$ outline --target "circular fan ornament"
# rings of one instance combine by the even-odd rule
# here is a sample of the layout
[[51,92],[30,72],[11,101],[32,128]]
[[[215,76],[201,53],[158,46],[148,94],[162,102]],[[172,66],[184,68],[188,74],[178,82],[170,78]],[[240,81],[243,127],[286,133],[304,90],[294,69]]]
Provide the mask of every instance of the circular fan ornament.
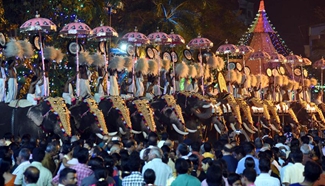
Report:
[[244,69],[245,76],[246,75],[250,75],[251,73],[251,71],[249,67],[245,66]]
[[5,47],[6,43],[6,39],[3,33],[1,31],[0,33],[0,47],[3,48]]
[[162,56],[163,60],[166,60],[171,61],[172,58],[170,53],[166,51],[162,53],[164,54]]
[[279,75],[278,70],[276,69],[272,69],[272,74],[274,77]]
[[241,63],[236,63],[236,68],[238,71],[242,71],[243,67]]
[[153,48],[151,47],[147,47],[146,50],[146,54],[149,59],[154,59],[155,58],[155,54]]
[[301,69],[297,67],[297,68],[294,69],[294,74],[297,76],[301,76],[302,74]]
[[170,51],[171,58],[172,60],[171,61],[175,63],[178,61],[178,56],[176,52],[172,51],[171,53]]
[[[297,70],[293,67],[297,66],[301,66],[301,65],[303,61],[303,60],[300,56],[296,55],[295,55],[291,52],[287,57],[286,55],[287,62],[291,64],[292,73],[291,76],[292,74],[292,79],[295,80],[295,77],[294,76],[298,73],[294,72]],[[301,74],[301,69],[300,71],[300,76]]]
[[281,65],[278,69],[278,70],[281,75],[285,75],[285,68],[282,66]]
[[80,45],[73,41],[74,42],[69,42],[68,47],[68,52],[73,55],[76,55],[78,51],[80,54],[81,48],[81,46]]
[[268,77],[271,77],[273,74],[271,69],[269,68],[267,68],[266,73]]
[[186,49],[184,51],[183,49],[183,54],[186,59],[190,61],[192,61],[193,57],[192,59],[192,52],[190,50]]
[[234,70],[236,67],[236,63],[231,62],[230,64],[229,62],[229,68],[230,70]]

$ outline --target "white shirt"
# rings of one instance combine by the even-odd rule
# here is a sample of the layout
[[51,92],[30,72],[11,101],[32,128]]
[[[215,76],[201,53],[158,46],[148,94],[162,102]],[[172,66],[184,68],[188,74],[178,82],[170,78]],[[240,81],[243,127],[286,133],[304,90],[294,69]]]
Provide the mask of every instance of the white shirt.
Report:
[[16,168],[12,174],[16,175],[16,177],[14,183],[16,185],[22,185],[23,183],[23,174],[26,169],[30,164],[30,162],[28,161],[24,161],[26,162],[23,162],[17,167]]
[[[288,167],[293,165],[293,163],[289,162],[286,166],[282,167],[280,171],[279,170],[280,174],[280,178],[282,182],[283,181],[284,173],[284,172]],[[284,185],[283,183],[282,185]]]
[[[37,167],[35,168],[39,169],[40,173],[39,178],[37,182],[37,185],[48,186],[52,186],[51,181],[52,183],[52,173],[45,167],[39,162],[35,162],[35,161],[31,163],[30,166],[32,166]],[[27,167],[25,168],[27,169],[29,166]]]
[[280,180],[276,178],[271,176],[267,173],[261,173],[256,179],[254,183],[255,183],[255,186],[280,186]]
[[156,176],[155,185],[164,186],[167,184],[167,180],[171,177],[172,177],[172,170],[167,164],[163,163],[161,159],[159,158],[155,158],[151,160],[151,161],[144,165],[142,172],[142,176],[143,176],[146,169],[150,169],[149,168],[154,170]]
[[282,182],[283,183],[287,183],[291,184],[296,183],[300,183],[304,181],[304,177],[303,175],[304,169],[304,165],[301,163],[295,163],[291,166],[287,167],[284,171]]

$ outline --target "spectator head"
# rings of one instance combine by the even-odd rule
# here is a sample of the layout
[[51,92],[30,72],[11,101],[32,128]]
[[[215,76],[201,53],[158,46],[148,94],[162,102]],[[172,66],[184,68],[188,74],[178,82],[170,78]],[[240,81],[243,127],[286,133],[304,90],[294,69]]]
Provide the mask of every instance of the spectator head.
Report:
[[155,146],[157,146],[158,136],[155,132],[150,132],[148,135],[148,143],[149,147],[150,145]]
[[9,172],[12,167],[12,161],[10,157],[4,157],[0,159],[0,172],[2,176],[4,174],[2,173]]
[[271,164],[270,159],[266,158],[260,158],[259,161],[259,168],[262,173],[268,173],[270,169]]
[[301,142],[304,144],[309,144],[309,137],[306,135],[301,137]]
[[286,140],[286,137],[285,136],[281,136],[278,138],[278,142],[284,144],[285,144]]
[[230,173],[227,178],[227,179],[229,186],[240,186],[242,185],[241,180],[241,176],[235,173]]
[[89,153],[88,149],[81,147],[79,150],[78,158],[78,162],[82,164],[86,164],[88,162],[89,158]]
[[161,139],[165,141],[167,140],[169,136],[168,137],[168,133],[165,132],[161,134]]
[[241,180],[244,186],[245,184],[246,186],[250,183],[254,183],[256,179],[256,173],[255,169],[249,168],[248,169],[246,168],[243,172],[242,178]]
[[244,157],[245,153],[242,146],[237,146],[233,147],[234,156],[238,161],[242,158]]
[[180,157],[183,156],[187,156],[189,153],[189,149],[187,145],[183,143],[182,143],[178,145],[176,154],[178,154],[176,155]]
[[177,173],[180,174],[184,174],[188,173],[189,168],[189,164],[186,160],[182,158],[178,158],[175,163],[175,168]]
[[78,183],[77,182],[77,174],[76,170],[69,168],[64,168],[64,169],[60,171],[59,176],[59,183],[63,185],[74,184]]
[[59,152],[60,148],[58,144],[54,142],[52,142],[48,143],[48,144],[45,151],[47,152],[45,153],[49,153],[52,157],[53,156],[57,155],[60,151]]
[[212,143],[206,142],[203,144],[204,151],[207,152],[211,152],[212,147],[211,144]]
[[21,162],[26,161],[28,161],[30,157],[30,153],[31,154],[29,149],[25,148],[21,149],[19,153],[18,158]]
[[213,160],[210,158],[204,158],[202,161],[202,168],[204,171],[208,171],[207,170],[209,166],[212,162]]
[[43,158],[44,160],[45,155],[45,151],[43,149],[39,148],[34,148],[32,153],[33,161],[40,162],[42,162]]
[[168,139],[164,142],[163,146],[164,145],[165,145],[172,149],[174,148],[174,142]]
[[98,168],[94,170],[95,179],[97,180],[96,186],[100,186],[103,185],[107,186],[108,184],[107,179],[109,175],[108,174],[108,170],[103,167],[99,168]]
[[304,144],[300,147],[300,151],[305,155],[309,155],[311,151],[311,149],[309,145],[308,144]]
[[127,142],[125,143],[125,147],[131,150],[132,151],[136,149],[137,147],[136,141],[132,139],[131,139],[127,140]]
[[304,168],[304,173],[303,173],[305,178],[305,182],[306,181],[313,183],[318,180],[322,172],[322,170],[320,166],[316,163],[311,161],[307,161]]
[[209,167],[207,171],[206,177],[206,181],[209,186],[221,186],[222,184],[222,168],[219,166],[213,165]]
[[191,144],[192,151],[199,152],[200,150],[201,143],[198,141],[196,141]]
[[293,138],[291,141],[290,146],[290,148],[296,146],[298,146],[299,148],[300,144],[300,143],[298,139],[297,138]]
[[88,165],[93,171],[98,168],[102,168],[104,165],[104,160],[103,158],[98,156],[99,157],[93,157],[89,160]]
[[151,168],[145,170],[144,175],[143,175],[145,183],[148,184],[154,184],[156,178],[155,171],[154,173],[153,169],[149,169]]
[[243,145],[243,150],[245,154],[245,155],[254,154],[255,152],[255,146],[250,142],[245,142]]
[[157,147],[154,147],[150,148],[150,151],[148,155],[149,161],[155,158],[163,159],[162,158],[162,153],[161,149],[160,149]]
[[222,154],[225,155],[231,154],[233,151],[232,152],[233,148],[232,150],[233,146],[230,144],[225,144],[222,150]]
[[291,152],[291,157],[295,164],[296,163],[302,163],[303,157],[303,153],[299,150],[295,150],[297,151]]
[[255,167],[255,162],[253,158],[251,157],[247,157],[245,160],[245,164],[244,165],[246,169],[249,168],[250,168],[254,169]]
[[141,160],[138,152],[137,151],[133,151],[130,155],[128,162],[128,164],[131,172],[132,171],[139,171],[140,169],[141,164]]
[[199,157],[197,155],[193,154],[192,153],[189,157],[189,161],[190,160],[193,167],[193,170],[196,171],[198,170],[199,166]]
[[263,140],[262,142],[261,138],[256,138],[254,143],[256,148],[259,149],[261,149],[263,146]]
[[29,167],[25,170],[23,174],[24,176],[25,183],[30,184],[36,184],[39,178],[40,173],[39,169],[35,168],[37,167],[31,166]]

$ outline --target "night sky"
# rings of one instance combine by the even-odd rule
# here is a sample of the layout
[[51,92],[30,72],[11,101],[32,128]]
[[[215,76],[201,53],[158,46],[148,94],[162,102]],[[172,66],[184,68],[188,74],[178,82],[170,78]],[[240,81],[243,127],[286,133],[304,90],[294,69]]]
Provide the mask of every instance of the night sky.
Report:
[[[322,21],[317,18],[314,11],[317,6],[325,8],[325,0],[265,0],[265,8],[270,21],[278,32],[282,38],[291,50],[296,54],[300,55],[305,56],[304,51],[304,45],[308,43],[308,32],[309,26],[314,24],[325,23],[325,20]],[[255,13],[257,13],[260,0],[249,0],[255,3]]]

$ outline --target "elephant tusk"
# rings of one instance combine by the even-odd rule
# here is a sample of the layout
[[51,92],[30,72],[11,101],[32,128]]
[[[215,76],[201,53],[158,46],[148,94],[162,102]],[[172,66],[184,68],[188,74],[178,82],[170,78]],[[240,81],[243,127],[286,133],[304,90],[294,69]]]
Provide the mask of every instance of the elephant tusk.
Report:
[[140,131],[136,131],[132,129],[131,132],[135,134],[140,134],[142,132]]
[[204,109],[209,108],[211,107],[211,104],[207,104],[209,105],[203,105],[202,108],[206,108]]
[[[142,131],[144,132],[142,132],[145,139],[147,139],[148,136],[146,132]],[[141,132],[140,131],[140,133],[141,133]]]
[[173,122],[172,126],[176,132],[182,135],[188,135],[188,132],[184,132],[177,128],[177,127]]
[[117,135],[117,132],[109,132],[108,134],[109,136],[113,136]]
[[191,130],[193,129],[186,128],[189,133],[193,133],[197,132],[197,129]]
[[217,124],[214,124],[214,127],[216,131],[220,134],[221,134],[221,130],[219,128]]
[[101,139],[103,139],[104,136],[102,134],[98,133],[96,133],[96,136]]
[[119,132],[123,135],[126,135],[126,132],[124,131],[123,130],[120,126],[119,128]]

